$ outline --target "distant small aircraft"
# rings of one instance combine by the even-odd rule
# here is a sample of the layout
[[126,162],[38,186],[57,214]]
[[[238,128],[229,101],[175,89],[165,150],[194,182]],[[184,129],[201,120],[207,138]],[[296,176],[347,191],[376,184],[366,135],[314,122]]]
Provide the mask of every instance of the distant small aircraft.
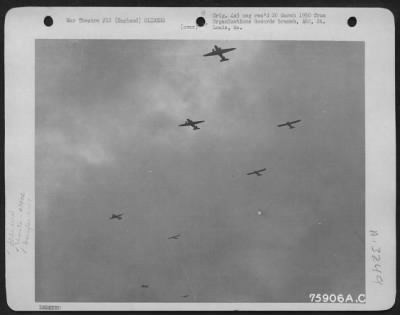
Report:
[[266,171],[266,168],[262,168],[264,169],[257,170],[249,173],[247,173],[247,175],[251,175],[256,174],[258,176],[262,176],[262,172]]
[[167,239],[176,239],[174,240],[180,239],[178,238],[182,235],[181,234],[177,234],[177,235],[172,236]]
[[205,56],[214,56],[218,55],[221,59],[220,58],[220,62],[228,61],[229,59],[224,57],[224,55],[223,54],[231,51],[236,49],[237,48],[233,48],[223,49],[221,48],[216,45],[214,45],[214,47],[212,50],[212,52],[202,55]]
[[115,219],[122,220],[122,218],[123,214],[111,214],[113,215],[109,218],[110,220]]
[[185,123],[178,125],[179,126],[189,126],[193,127],[193,130],[196,130],[201,129],[196,125],[204,122],[205,122],[204,120],[198,121],[192,121],[191,119],[187,118]]
[[148,288],[150,286],[148,285],[143,284],[142,283],[141,288]]
[[190,296],[191,295],[183,295],[182,298],[186,298]]
[[298,123],[302,120],[294,120],[296,121],[287,122],[282,124],[276,125],[279,127],[287,126],[291,129],[292,129],[296,128],[293,125],[293,124]]

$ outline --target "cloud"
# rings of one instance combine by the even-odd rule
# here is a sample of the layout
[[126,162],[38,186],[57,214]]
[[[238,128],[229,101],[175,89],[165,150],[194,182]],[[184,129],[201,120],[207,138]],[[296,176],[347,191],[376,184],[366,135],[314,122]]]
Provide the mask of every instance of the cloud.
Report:
[[[174,301],[189,289],[199,301],[305,301],[310,288],[338,288],[341,284],[334,279],[337,268],[333,262],[344,263],[346,256],[350,257],[351,271],[342,274],[361,284],[359,264],[363,262],[356,250],[358,243],[343,243],[355,230],[363,234],[363,156],[363,106],[362,65],[356,57],[363,53],[356,44],[246,41],[217,43],[221,46],[236,47],[229,62],[221,63],[216,59],[202,57],[215,43],[208,41],[44,41],[37,43],[36,167],[38,247],[37,278],[40,285],[38,296],[48,300],[81,301]],[[197,131],[177,126],[187,118],[206,120]],[[302,124],[294,130],[277,128],[276,123],[300,117]],[[125,212],[124,220],[115,224],[107,218],[115,211]],[[263,177],[246,176],[246,172],[264,167],[268,169]],[[138,282],[151,282],[151,293],[145,294],[137,288]],[[184,236],[178,242],[168,242],[168,236],[180,233]],[[256,216],[257,208],[262,208],[266,215]],[[331,251],[341,252],[331,261]],[[69,280],[60,281],[60,273]]]

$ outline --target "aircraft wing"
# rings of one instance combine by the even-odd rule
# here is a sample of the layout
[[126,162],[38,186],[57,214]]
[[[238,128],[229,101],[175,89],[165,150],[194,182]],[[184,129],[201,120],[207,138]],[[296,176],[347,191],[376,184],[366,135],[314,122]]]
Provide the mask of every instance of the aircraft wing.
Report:
[[256,172],[254,171],[246,174],[249,175],[256,174]]
[[205,122],[205,120],[200,120],[202,121],[194,121],[191,123],[196,124],[197,124]]
[[185,123],[181,124],[177,126],[189,126],[191,124]]
[[285,123],[283,124],[276,125],[279,127],[287,126],[289,124]]
[[292,124],[300,122],[302,120],[296,120],[289,123],[291,123]]
[[231,48],[227,49],[221,49],[219,52],[220,54],[227,53],[227,52],[235,50],[237,48]]
[[179,234],[177,235],[175,235],[168,238],[170,239],[176,239],[181,235]]
[[202,55],[205,56],[212,56],[219,55],[220,51],[216,52],[214,52],[216,51],[212,52]]

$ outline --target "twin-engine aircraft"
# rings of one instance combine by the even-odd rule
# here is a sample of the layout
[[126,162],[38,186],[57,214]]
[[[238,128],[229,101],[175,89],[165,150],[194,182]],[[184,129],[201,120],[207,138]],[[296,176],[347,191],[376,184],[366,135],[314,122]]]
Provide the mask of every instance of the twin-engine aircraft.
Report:
[[214,45],[214,47],[211,52],[203,55],[204,56],[217,56],[217,55],[221,58],[220,61],[221,62],[228,61],[229,59],[225,57],[224,56],[223,54],[231,51],[237,49],[235,48],[231,48],[223,49],[219,47],[216,45]]
[[292,121],[277,125],[277,127],[280,127],[287,126],[291,129],[292,129],[296,128],[293,125],[293,124],[301,122],[301,120],[294,120],[296,121]]
[[262,172],[266,171],[266,168],[262,168],[264,169],[257,170],[246,174],[248,175],[252,175],[254,174],[258,176],[262,176],[263,175]]
[[178,125],[179,126],[189,126],[193,127],[193,130],[196,130],[201,129],[196,125],[204,122],[205,122],[204,120],[198,121],[192,121],[191,119],[187,118],[186,122],[182,124]]
[[112,220],[115,219],[122,220],[122,218],[123,214],[112,214],[112,216],[108,219]]
[[180,239],[178,238],[182,235],[181,234],[177,234],[177,235],[172,236],[167,239],[176,239],[174,240]]

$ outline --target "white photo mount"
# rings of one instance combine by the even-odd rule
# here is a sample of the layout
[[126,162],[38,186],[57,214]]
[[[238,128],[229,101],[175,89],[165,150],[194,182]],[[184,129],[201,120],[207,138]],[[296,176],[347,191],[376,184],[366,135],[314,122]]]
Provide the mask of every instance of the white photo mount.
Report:
[[[93,310],[93,311],[109,311],[109,310],[381,310],[391,308],[395,301],[396,283],[395,203],[396,204],[396,150],[395,150],[395,54],[394,54],[394,19],[391,12],[380,8],[78,8],[64,7],[64,8],[44,7],[16,8],[8,11],[5,22],[5,182],[6,182],[6,286],[7,286],[7,303],[14,310],[32,311],[32,310]],[[70,65],[77,71],[76,77],[62,78],[62,76],[55,78],[40,76],[52,67],[58,66],[40,55],[47,47],[40,48],[38,43],[46,43],[72,41],[78,47],[82,41],[112,42],[114,47],[122,43],[137,41],[139,46],[145,41],[167,41],[177,43],[185,41],[185,45],[190,46],[192,42],[198,45],[201,41],[206,41],[210,51],[198,51],[198,55],[187,55],[194,52],[189,47],[188,50],[181,50],[177,58],[188,58],[186,66],[192,67],[188,59],[193,60],[193,67],[198,67],[199,74],[209,74],[210,77],[203,77],[205,81],[218,82],[218,80],[227,80],[219,71],[227,71],[228,67],[235,67],[235,58],[242,63],[238,64],[244,77],[231,79],[233,83],[235,80],[251,80],[244,67],[253,66],[255,74],[257,67],[253,65],[255,50],[240,49],[240,43],[243,42],[243,47],[251,47],[252,43],[272,43],[270,46],[278,52],[275,57],[269,57],[266,51],[265,58],[287,58],[282,60],[292,61],[308,51],[305,46],[295,46],[293,43],[312,43],[315,45],[323,42],[359,43],[365,54],[359,58],[363,58],[364,82],[360,82],[364,92],[365,172],[362,180],[365,182],[365,233],[361,235],[363,247],[358,248],[365,253],[364,267],[361,262],[360,267],[365,270],[365,289],[360,288],[359,294],[350,294],[346,289],[352,287],[352,284],[344,284],[329,282],[333,274],[327,272],[326,283],[330,283],[329,287],[321,287],[317,291],[304,292],[304,301],[292,300],[290,296],[285,296],[285,286],[290,280],[285,280],[283,285],[278,278],[266,277],[265,279],[271,279],[271,285],[257,284],[257,291],[267,288],[272,291],[280,289],[279,293],[271,293],[271,297],[266,297],[264,301],[254,292],[254,298],[247,288],[242,290],[237,282],[243,282],[243,286],[247,286],[245,278],[235,279],[234,272],[221,278],[218,291],[212,283],[209,290],[215,290],[222,297],[218,300],[218,294],[214,301],[207,296],[205,284],[197,286],[194,280],[189,281],[187,297],[191,299],[188,301],[184,292],[179,297],[170,298],[168,294],[164,298],[161,289],[154,288],[154,293],[136,293],[141,290],[153,290],[153,286],[156,287],[157,279],[161,282],[164,290],[170,289],[175,294],[173,287],[179,284],[183,289],[187,285],[183,279],[201,279],[201,271],[211,274],[216,271],[209,268],[213,265],[208,261],[201,263],[201,259],[198,267],[194,267],[196,262],[185,262],[189,266],[182,269],[184,275],[175,282],[169,278],[166,280],[159,276],[166,273],[157,273],[148,289],[145,284],[137,283],[141,288],[128,288],[117,271],[113,270],[120,282],[109,284],[116,290],[122,290],[125,293],[127,290],[132,290],[132,301],[128,297],[121,301],[111,296],[104,298],[94,277],[87,277],[82,287],[81,298],[76,298],[74,293],[59,294],[59,301],[53,296],[50,298],[52,288],[49,283],[67,281],[65,269],[69,269],[68,277],[74,279],[74,268],[78,269],[90,267],[81,267],[78,252],[73,251],[77,240],[66,245],[63,243],[64,249],[72,248],[70,254],[76,258],[71,259],[73,266],[67,264],[67,260],[60,259],[59,269],[55,268],[48,271],[51,273],[49,282],[43,282],[38,290],[38,283],[41,281],[41,273],[36,270],[53,258],[49,252],[39,260],[37,246],[45,246],[46,233],[56,233],[46,228],[56,222],[54,229],[60,228],[60,235],[63,233],[60,227],[65,224],[81,225],[80,216],[74,213],[73,217],[65,217],[65,221],[54,221],[55,219],[48,219],[48,226],[42,222],[39,230],[36,224],[39,216],[38,198],[40,199],[40,208],[45,199],[40,192],[38,197],[36,175],[47,180],[48,178],[42,167],[37,167],[37,163],[45,163],[38,160],[38,157],[54,158],[48,161],[48,172],[56,174],[59,168],[65,167],[64,161],[58,164],[54,161],[63,156],[72,173],[77,159],[71,158],[67,150],[49,146],[46,153],[42,147],[36,147],[38,140],[42,141],[43,129],[49,123],[56,132],[48,137],[52,137],[47,143],[57,143],[60,146],[69,135],[64,132],[75,125],[68,123],[79,117],[88,118],[87,113],[77,111],[86,106],[84,104],[89,99],[82,99],[82,105],[74,105],[70,110],[73,114],[71,117],[68,107],[64,108],[65,120],[57,120],[60,113],[55,104],[54,109],[48,110],[53,107],[44,107],[47,111],[38,111],[38,103],[47,97],[48,91],[59,91],[60,102],[64,96],[67,100],[71,91],[76,91],[67,85],[65,95],[59,85],[75,79],[86,86],[90,93],[101,93],[97,91],[112,84],[104,83],[107,80],[107,72],[102,73],[106,76],[102,78],[91,77],[93,84],[81,80],[85,75],[85,66],[96,65],[89,62],[90,57],[99,58],[99,67],[104,65],[104,60],[108,60],[113,67],[115,60],[112,46],[107,46],[103,57],[90,55],[91,47],[80,50],[76,58],[67,59],[74,53],[66,52],[63,61],[77,60],[83,64]],[[95,255],[99,255],[98,258],[106,260],[111,259],[99,246],[100,241],[93,240],[93,235],[100,236],[99,230],[105,230],[103,225],[97,230],[92,223],[88,223],[88,229],[92,238],[87,238],[83,231],[85,226],[75,228],[83,243],[96,249]],[[173,95],[188,93],[184,101],[197,103],[192,99],[201,94],[215,93],[222,104],[223,98],[218,95],[222,91],[212,90],[212,86],[202,85],[197,89],[207,88],[200,92],[193,86],[186,88],[178,77],[180,88],[176,87]],[[104,169],[111,166],[103,166],[102,163],[109,158],[108,151],[95,147],[94,151],[84,151],[79,157],[88,160],[99,166],[96,174],[102,173]],[[210,139],[224,139],[226,140],[217,140],[223,143],[230,141],[224,130],[228,130],[229,126],[237,126],[238,116],[231,116],[227,106],[224,110],[227,111],[227,125],[208,135],[212,135],[207,139],[200,140],[205,145],[210,144]],[[154,83],[155,76],[149,82],[133,79],[135,77],[143,78],[136,73],[132,73],[132,89],[148,90],[148,93],[164,95],[162,84]],[[173,99],[164,99],[169,107],[166,108],[157,107],[157,113],[168,115],[167,120],[181,115],[183,120],[191,113],[184,107],[172,108]],[[296,72],[291,76],[288,75],[286,79],[279,76],[279,73],[265,73],[265,76],[275,76],[288,83],[287,93],[302,94],[296,90],[298,86],[300,90],[304,86],[296,82],[308,81],[307,72],[302,80],[298,79]],[[229,52],[221,57],[221,61],[229,57],[229,61],[220,63],[218,55],[205,58],[202,55],[210,52],[213,47],[208,44],[215,42],[215,45],[223,45],[223,48],[233,43],[238,46],[235,51]],[[203,254],[196,253],[196,248],[202,248],[199,239],[192,236],[197,241],[188,246],[189,255],[180,249],[170,249],[171,252],[179,253],[177,260],[183,257],[189,261],[188,257],[194,257],[197,262],[207,251],[205,248]],[[255,87],[249,97],[249,105],[244,104],[244,109],[239,109],[241,114],[249,112],[253,120],[259,114],[251,104],[259,102],[257,95],[262,93],[262,86]],[[299,225],[304,225],[302,229],[292,226],[289,229],[298,231],[299,235],[305,235],[310,230],[320,228],[306,222],[313,215],[304,205],[304,221],[299,221]],[[208,107],[204,108],[207,118],[200,117],[199,119],[205,119],[204,125],[199,125],[202,130],[187,135],[207,135],[207,128],[214,123],[210,117],[215,112],[217,116],[219,110]],[[145,53],[135,51],[134,44],[127,51],[123,45],[121,54],[132,52],[132,63],[153,63],[148,61]],[[256,222],[242,224],[250,229],[258,229],[250,225],[257,224],[263,219],[268,220],[269,210],[257,209],[257,204],[252,204],[256,213]],[[258,186],[247,183],[229,187],[232,191],[246,190],[246,195],[251,195]],[[353,90],[347,90],[349,82],[342,78],[347,83],[340,86],[340,90],[333,82],[332,89],[335,89],[335,94],[340,102],[342,94],[353,93]],[[106,117],[110,115],[110,121],[117,117],[102,107],[98,116],[98,124],[110,124]],[[275,248],[274,252],[278,257],[282,257],[282,264],[285,257],[293,257],[289,254],[294,243],[289,236],[287,242],[281,246],[287,246],[283,255]],[[49,200],[55,196],[63,198],[57,188],[61,177],[49,184]],[[253,270],[263,270],[262,264],[255,258],[253,260],[249,258],[249,275],[253,275]],[[238,226],[233,223],[236,219],[249,222],[246,215],[241,213],[229,214],[230,226]],[[258,253],[253,257],[267,257],[261,248],[267,252],[269,246],[257,245],[257,248],[246,253]],[[174,67],[168,67],[160,61],[160,76],[170,74],[174,78]],[[239,248],[246,238],[238,227],[234,239]],[[328,119],[326,125],[341,124],[340,111]],[[262,234],[255,234],[249,237],[244,246],[252,246],[252,240],[262,243]],[[161,196],[168,185],[161,188],[154,182],[142,189],[157,189],[157,194]],[[141,252],[138,248],[135,255],[145,255],[147,248],[163,248],[164,245],[153,245],[151,242],[144,245],[145,250]],[[292,43],[295,49],[280,50],[274,46],[282,42]],[[276,214],[271,214],[270,221],[284,222],[282,229],[289,228],[288,219],[277,219]],[[188,216],[187,222],[197,225],[208,221],[202,219],[196,222],[197,215]],[[275,269],[281,258],[274,258],[272,263],[267,261],[264,268]],[[238,154],[249,149],[245,147],[230,151],[222,145],[221,151]],[[81,149],[79,139],[74,139],[70,149],[75,152]],[[329,214],[330,222],[336,222],[328,226],[336,228],[340,217]],[[233,183],[241,173],[236,170],[229,174],[228,180]],[[316,119],[325,119],[322,113],[317,113],[318,107],[312,107],[316,111],[309,114]],[[169,226],[159,223],[160,227],[152,227],[158,223],[151,223],[151,229],[167,231]],[[342,230],[322,232],[330,230],[327,228],[317,233],[328,233],[329,236],[340,235]],[[222,244],[218,251],[221,254],[215,254],[217,258],[229,261],[230,258],[222,257],[225,248]],[[237,265],[241,267],[232,267],[242,271],[246,262],[242,258],[237,258]],[[119,228],[118,233],[121,233],[122,242],[132,233]],[[90,137],[92,145],[99,142],[95,128]],[[318,276],[313,277],[312,274],[298,281],[307,281],[306,278],[319,284]],[[318,161],[310,143],[310,158],[314,164]],[[285,141],[294,141],[289,139],[287,133],[276,140],[283,144]],[[338,260],[338,274],[344,269],[345,260]],[[312,124],[306,116],[302,118],[302,128]],[[162,205],[157,196],[149,202],[153,206]],[[196,25],[196,18],[203,17],[205,21],[205,26]],[[68,73],[68,64],[60,64],[60,72]],[[161,168],[162,176],[156,181],[162,183],[164,178],[170,176]],[[262,54],[257,55],[257,62],[262,66],[265,61]],[[130,75],[124,72],[123,60],[122,65],[118,65],[120,74],[128,77]],[[270,116],[282,117],[291,111],[277,112]],[[324,139],[323,126],[315,127],[315,132],[321,132],[321,138]],[[173,209],[169,215],[170,218],[176,215],[177,220],[182,217],[181,213],[176,214]],[[105,199],[100,202],[93,201],[95,208],[104,205]],[[166,194],[163,202],[167,204],[172,200],[170,195]],[[46,16],[52,17],[48,27],[43,22]],[[72,284],[64,284],[69,291],[77,290]],[[227,176],[223,171],[214,178],[223,179]],[[141,272],[137,270],[132,273],[132,279],[136,279]],[[269,190],[274,190],[272,182],[264,183]],[[151,176],[156,176],[157,168],[149,169]],[[170,58],[171,50],[159,50]],[[145,159],[137,162],[139,168],[147,163]],[[207,182],[207,178],[199,174],[199,182]],[[339,147],[340,152],[350,150],[348,146]],[[171,254],[165,264],[174,264]],[[74,190],[73,185],[63,187],[61,182],[62,189]],[[335,75],[326,64],[326,70],[329,75]],[[302,98],[311,101],[314,98],[308,94]],[[158,234],[154,236],[154,242],[161,242]],[[213,71],[204,69],[212,62]],[[334,199],[322,199],[321,203],[325,201],[334,203]],[[221,196],[229,196],[230,192],[222,191]],[[52,84],[51,88],[39,89],[47,84]],[[298,141],[305,141],[305,138],[301,138],[300,126]],[[232,166],[241,163],[232,158]],[[51,208],[51,211],[55,217],[57,214],[57,209]],[[151,272],[148,270],[143,271],[143,276],[148,274],[151,277]],[[183,78],[190,85],[191,76]],[[71,196],[67,201],[58,201],[63,208],[63,203],[73,199]],[[151,212],[152,219],[158,216],[157,212]],[[211,211],[207,216],[212,221],[214,217]],[[188,232],[182,233],[181,240],[183,241]],[[89,131],[97,122],[90,122]],[[54,255],[63,255],[52,248]],[[161,79],[167,82],[171,77],[166,76]],[[139,145],[139,150],[147,150],[145,146]],[[238,58],[242,54],[250,61]],[[231,160],[230,158],[223,167],[226,169]],[[294,266],[286,273],[294,272],[296,270]],[[356,25],[350,26],[355,21],[348,19],[354,16]],[[208,160],[210,167],[213,167],[213,160]],[[198,200],[194,192],[191,200]],[[102,50],[102,44],[99,44],[97,52]],[[352,61],[346,61],[350,70]],[[110,99],[111,102],[119,99],[119,96]],[[275,166],[266,166],[267,172]],[[87,173],[77,171],[76,176]],[[213,240],[218,242],[218,232]],[[232,250],[232,255],[242,256]],[[296,77],[298,81],[292,82],[289,80]],[[112,270],[111,264],[104,271]],[[113,120],[114,127],[120,121]],[[186,132],[190,130],[185,128],[178,130]],[[208,192],[212,204],[212,192]],[[166,144],[164,142],[156,142],[161,146]],[[198,276],[189,275],[189,270]],[[154,268],[163,264],[161,260]],[[173,128],[183,121],[177,121]],[[348,160],[356,165],[358,161]],[[345,169],[353,170],[346,164]],[[277,198],[277,193],[269,198]],[[130,222],[126,214],[124,220]],[[106,223],[119,223],[112,220]],[[124,286],[119,287],[118,283],[124,283]],[[64,292],[60,289],[54,289],[57,292]],[[182,152],[190,149],[183,147]],[[259,152],[255,148],[254,156]],[[93,264],[92,256],[88,260]],[[62,277],[56,271],[62,271]],[[128,93],[129,88],[121,93]],[[289,104],[294,109],[296,104]],[[179,194],[179,190],[174,191],[174,194]],[[183,204],[187,197],[182,197]],[[97,215],[91,210],[90,215]],[[111,247],[110,241],[104,240]],[[311,248],[308,253],[315,253]],[[321,259],[323,262],[332,258]],[[195,72],[187,71],[193,76]],[[142,101],[146,99],[144,95],[140,100]],[[244,171],[246,181],[251,177],[247,177]],[[90,214],[82,216],[87,219]],[[111,159],[117,159],[120,157],[114,156]],[[72,208],[76,206],[70,203],[69,205]],[[204,241],[212,243],[212,239]],[[344,257],[339,251],[337,255]],[[222,273],[217,271],[216,277]],[[299,208],[302,201],[298,200]],[[202,63],[196,63],[198,58]],[[283,103],[275,106],[285,106]],[[116,107],[119,112],[122,107]],[[108,200],[114,200],[112,195]],[[294,237],[298,234],[288,234]],[[192,113],[199,109],[192,109]],[[275,133],[278,129],[271,129]],[[41,233],[40,240],[37,233]],[[258,271],[262,278],[262,271]],[[291,112],[298,113],[297,109]],[[169,147],[173,144],[168,141]],[[283,147],[282,150],[291,150]],[[57,151],[60,155],[51,152]],[[139,277],[144,283],[146,280]],[[275,245],[281,247],[279,242]],[[125,275],[128,271],[123,269]],[[346,288],[340,292],[341,287]],[[232,292],[230,296],[226,291]],[[340,168],[335,172],[340,173]],[[87,192],[87,197],[92,191]],[[274,206],[276,209],[278,200]],[[146,203],[140,205],[146,207]],[[38,65],[40,58],[41,66]],[[100,195],[102,190],[98,189]],[[60,125],[67,124],[67,127]],[[350,261],[349,264],[356,264]],[[295,157],[297,153],[293,151]],[[129,230],[129,226],[124,227]]]

